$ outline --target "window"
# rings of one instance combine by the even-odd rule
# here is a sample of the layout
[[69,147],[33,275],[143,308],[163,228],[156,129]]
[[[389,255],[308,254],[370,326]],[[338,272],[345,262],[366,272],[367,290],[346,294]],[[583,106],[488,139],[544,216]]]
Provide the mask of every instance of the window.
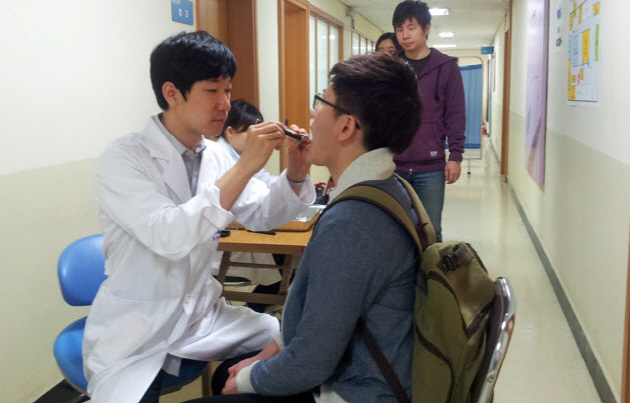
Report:
[[316,13],[311,13],[310,18],[309,30],[310,76],[310,99],[312,100],[315,94],[324,90],[328,84],[328,74],[331,68],[340,60],[341,44],[341,24]]
[[355,31],[352,31],[352,43],[351,47],[352,49],[352,55],[360,55],[372,53],[374,50],[375,42],[362,35]]

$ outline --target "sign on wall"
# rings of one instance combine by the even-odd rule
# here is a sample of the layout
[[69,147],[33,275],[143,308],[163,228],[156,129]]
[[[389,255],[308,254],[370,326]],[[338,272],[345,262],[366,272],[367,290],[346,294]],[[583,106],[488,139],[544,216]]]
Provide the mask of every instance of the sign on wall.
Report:
[[172,20],[178,22],[190,25],[194,25],[194,20],[193,5],[191,0],[171,0]]
[[569,17],[568,60],[568,85],[567,98],[570,103],[584,102],[593,103],[598,103],[599,85],[600,53],[599,45],[600,29],[600,0],[587,0],[580,3],[574,0]]

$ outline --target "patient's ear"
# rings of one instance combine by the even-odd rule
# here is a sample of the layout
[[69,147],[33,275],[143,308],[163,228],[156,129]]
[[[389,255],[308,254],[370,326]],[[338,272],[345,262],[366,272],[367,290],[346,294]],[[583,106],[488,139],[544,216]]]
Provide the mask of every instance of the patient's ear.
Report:
[[357,129],[356,125],[357,121],[353,115],[343,115],[342,120],[343,127],[340,132],[338,139],[343,142],[350,140],[361,132]]

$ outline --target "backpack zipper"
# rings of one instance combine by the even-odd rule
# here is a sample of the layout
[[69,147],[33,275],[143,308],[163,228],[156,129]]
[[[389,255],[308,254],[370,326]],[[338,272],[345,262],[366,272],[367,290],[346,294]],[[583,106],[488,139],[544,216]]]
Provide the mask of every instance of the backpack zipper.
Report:
[[[476,333],[480,325],[484,315],[492,306],[492,301],[481,310],[475,317],[471,323],[470,327],[466,327],[465,322],[461,314],[461,309],[458,309],[460,312],[460,319],[462,324],[462,328],[465,335],[468,340]],[[427,280],[433,280],[441,284],[452,295],[456,302],[459,308],[460,304],[455,293],[450,285],[446,280],[434,271],[430,271],[427,276]]]
[[447,398],[445,403],[449,403],[452,398],[454,384],[455,380],[452,365],[448,360],[439,350],[439,349],[423,336],[420,330],[417,325],[414,324],[415,332],[421,344],[433,355],[440,360],[447,364],[449,370],[450,380],[449,388]]

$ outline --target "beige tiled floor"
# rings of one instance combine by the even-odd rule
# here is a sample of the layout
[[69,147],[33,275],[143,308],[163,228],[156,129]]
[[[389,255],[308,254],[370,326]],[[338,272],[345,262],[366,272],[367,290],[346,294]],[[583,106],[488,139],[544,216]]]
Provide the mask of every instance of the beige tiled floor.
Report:
[[483,160],[471,160],[471,175],[466,174],[468,164],[464,161],[462,178],[455,184],[447,186],[445,206],[443,216],[443,239],[463,239],[475,247],[493,277],[502,276],[510,279],[517,301],[516,324],[511,343],[495,389],[497,403],[535,402],[540,403],[554,402],[591,403],[600,401],[545,272],[512,199],[507,185],[501,182],[498,165],[490,149],[484,149]]
[[[477,250],[492,275],[506,277],[511,281],[517,300],[516,325],[511,343],[495,390],[497,403],[535,402],[540,403],[592,403],[600,401],[542,266],[512,199],[507,186],[501,182],[497,164],[490,149],[484,151],[483,159],[471,161],[472,175],[467,175],[467,161],[462,166],[464,175],[456,184],[447,186],[443,223],[444,239],[459,239],[471,243]],[[160,403],[173,403],[201,396],[201,381],[198,380],[181,391],[162,397]]]

